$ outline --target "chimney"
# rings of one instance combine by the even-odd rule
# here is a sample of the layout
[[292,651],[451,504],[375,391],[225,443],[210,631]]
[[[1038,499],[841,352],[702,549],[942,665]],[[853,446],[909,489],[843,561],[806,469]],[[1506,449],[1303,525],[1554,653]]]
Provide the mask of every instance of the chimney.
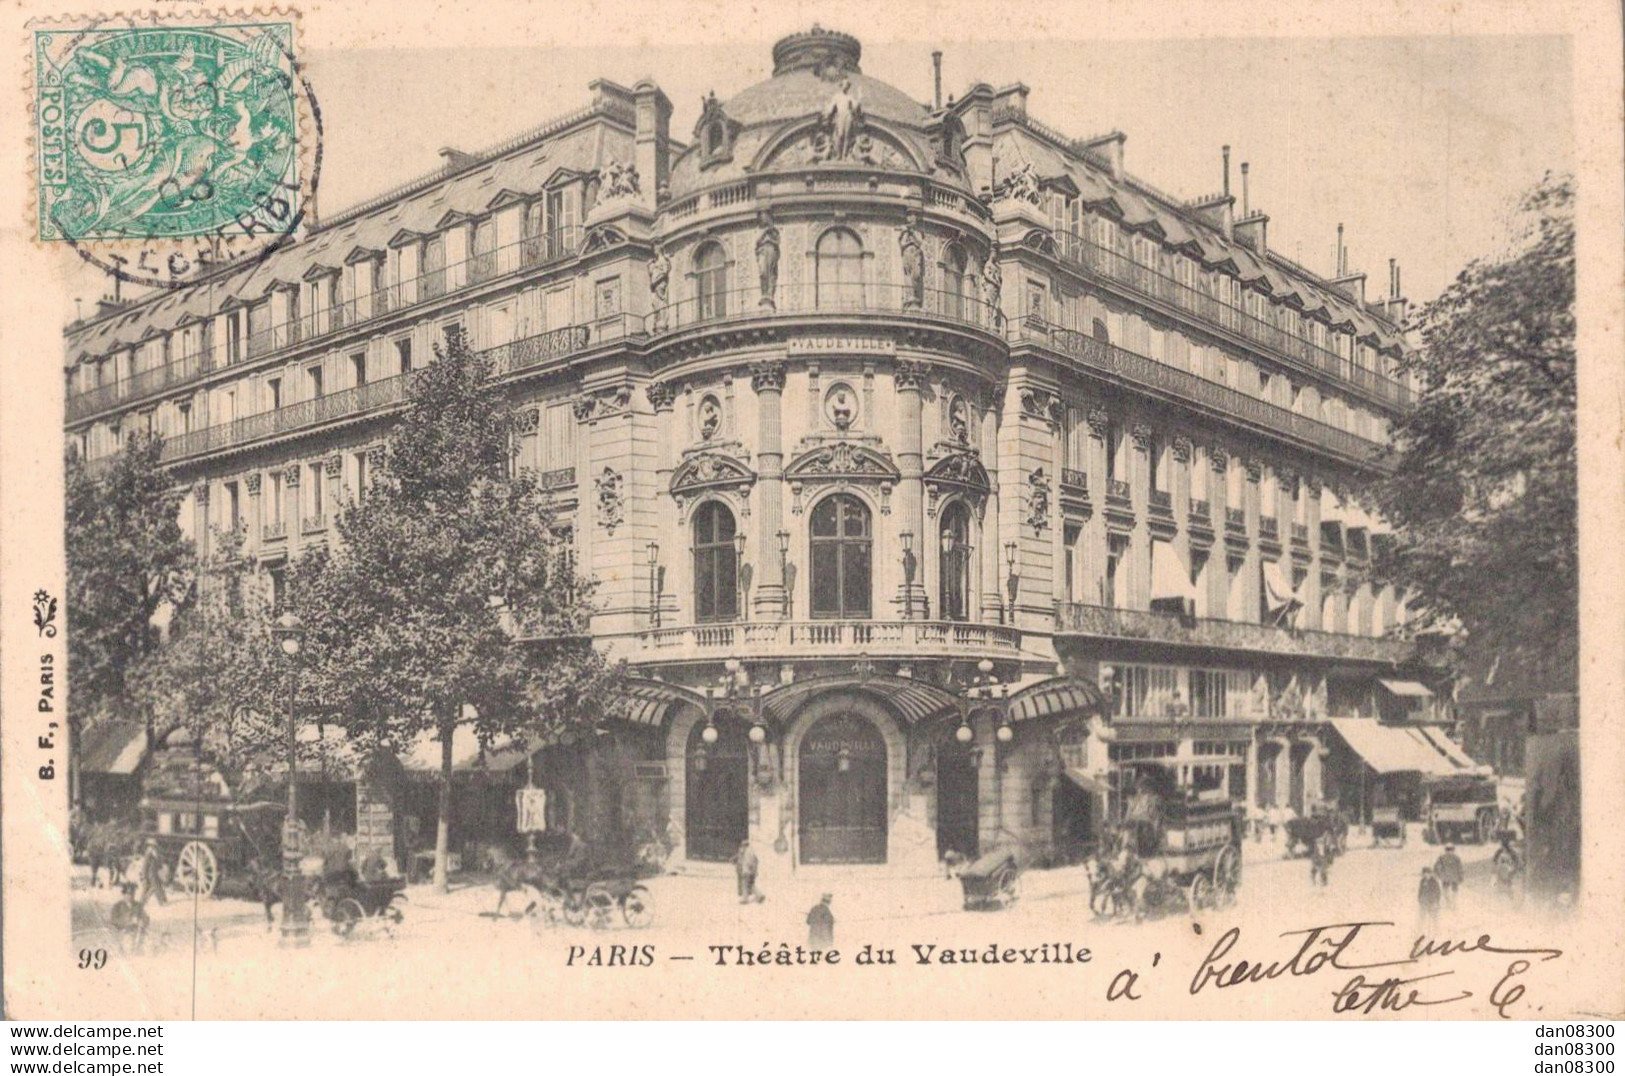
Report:
[[657,204],[658,192],[666,188],[669,179],[671,102],[653,81],[644,78],[633,87],[635,126],[634,163],[640,178],[640,199],[644,205],[652,207]]
[[1250,215],[1249,186],[1249,162],[1243,161],[1240,165],[1240,169],[1242,192],[1241,196],[1242,206],[1243,219]]
[[943,52],[939,50],[932,51],[934,93],[933,98],[934,109],[940,110],[942,106],[942,64]]
[[1390,257],[1389,262],[1390,277],[1389,299],[1398,298],[1397,259]]
[[1235,238],[1261,255],[1267,254],[1267,226],[1270,218],[1262,211],[1247,214],[1233,222],[1233,233]]
[[1340,221],[1337,226],[1337,239],[1334,257],[1334,276],[1341,277],[1345,275],[1347,271],[1346,249],[1344,245],[1344,224]]
[[437,151],[443,162],[443,169],[447,174],[463,170],[478,160],[475,156],[451,147],[442,147]]
[[1223,183],[1222,192],[1225,197],[1229,197],[1231,192],[1230,183],[1230,146],[1227,144],[1222,147],[1223,167]]
[[1081,141],[1080,145],[1085,151],[1105,160],[1113,178],[1120,181],[1124,178],[1124,146],[1126,142],[1126,135],[1120,131],[1113,131],[1108,134],[1098,137]]

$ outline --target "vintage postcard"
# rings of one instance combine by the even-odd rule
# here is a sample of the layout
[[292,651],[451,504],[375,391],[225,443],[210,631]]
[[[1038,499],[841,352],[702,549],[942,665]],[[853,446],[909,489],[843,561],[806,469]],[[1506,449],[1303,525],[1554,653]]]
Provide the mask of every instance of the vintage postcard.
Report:
[[132,9],[28,1],[1,6],[0,403],[4,1015],[24,1019],[938,1018],[967,1019],[1581,1019],[1625,1014],[1621,853],[1621,150],[1619,12],[1602,3],[1234,4],[877,5],[300,3]]

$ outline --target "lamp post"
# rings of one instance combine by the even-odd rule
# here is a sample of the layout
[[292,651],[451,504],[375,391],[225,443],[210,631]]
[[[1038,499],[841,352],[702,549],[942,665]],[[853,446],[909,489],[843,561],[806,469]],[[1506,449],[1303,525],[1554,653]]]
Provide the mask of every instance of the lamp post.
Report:
[[905,620],[912,620],[912,585],[915,567],[912,545],[913,535],[911,531],[905,530],[900,533],[900,539],[902,547],[902,565],[904,573],[905,591]]
[[742,533],[736,533],[734,537],[734,547],[736,555],[737,605],[741,619],[748,621],[749,617],[749,603],[746,591],[746,567],[744,559],[746,547],[746,536]]
[[788,530],[781,529],[775,533],[778,541],[781,564],[781,586],[784,597],[784,613],[785,619],[793,619],[793,591],[788,574],[788,552],[790,537]]
[[657,630],[660,626],[659,589],[658,578],[659,545],[657,541],[650,541],[647,546],[649,574],[649,597],[651,626]]
[[296,705],[298,676],[297,659],[302,647],[304,629],[299,618],[290,611],[278,618],[272,629],[273,636],[289,659],[289,685],[286,739],[288,772],[286,816],[283,829],[283,910],[280,943],[286,947],[304,947],[310,944],[310,921],[304,899],[300,863],[302,855],[297,809],[297,722]]
[[1007,608],[1007,622],[1013,625],[1015,621],[1015,604],[1019,589],[1020,578],[1016,568],[1019,549],[1017,543],[1009,540],[1004,547],[1007,564],[1007,579],[1006,584],[1008,597]]

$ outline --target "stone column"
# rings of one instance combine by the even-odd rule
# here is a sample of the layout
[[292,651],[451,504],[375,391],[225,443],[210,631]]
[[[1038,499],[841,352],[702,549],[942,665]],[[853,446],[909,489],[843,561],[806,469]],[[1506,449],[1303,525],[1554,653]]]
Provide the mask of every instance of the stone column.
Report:
[[1094,406],[1087,411],[1086,420],[1089,427],[1086,466],[1091,511],[1085,520],[1080,543],[1082,554],[1080,596],[1085,604],[1102,605],[1104,575],[1108,552],[1108,533],[1104,514],[1105,498],[1108,492],[1106,475],[1108,446],[1105,441],[1110,425],[1110,415],[1104,407]]
[[1177,435],[1170,443],[1170,456],[1172,464],[1171,480],[1169,484],[1173,515],[1177,528],[1171,545],[1188,579],[1192,563],[1189,529],[1189,506],[1192,486],[1191,463],[1193,455],[1193,445],[1189,438]]
[[343,458],[341,454],[335,453],[325,460],[324,471],[326,482],[326,492],[324,503],[330,543],[336,539],[336,529],[334,525],[343,501]]
[[1248,457],[1244,462],[1246,479],[1243,489],[1243,501],[1246,514],[1247,548],[1242,569],[1241,590],[1241,620],[1254,623],[1259,622],[1260,602],[1261,559],[1259,547],[1260,533],[1262,463],[1255,457]]
[[1130,429],[1132,449],[1129,470],[1131,496],[1135,519],[1127,559],[1129,600],[1123,605],[1127,608],[1140,610],[1149,609],[1151,585],[1151,537],[1149,527],[1150,499],[1150,460],[1153,432],[1149,425],[1135,422]]
[[[894,368],[894,383],[897,395],[899,420],[897,461],[900,473],[899,494],[899,530],[912,532],[915,563],[912,583],[904,583],[897,595],[898,615],[905,615],[911,608],[914,619],[923,619],[927,617],[926,601],[927,591],[923,581],[924,545],[930,538],[924,529],[922,400],[921,396],[926,370],[922,363],[900,359]],[[902,556],[899,544],[897,554]]]
[[212,546],[209,511],[210,497],[209,482],[205,479],[200,479],[193,485],[194,503],[194,528],[196,552],[200,559],[207,558]]
[[301,494],[301,466],[298,462],[286,466],[283,478],[283,519],[286,535],[285,541],[288,559],[290,563],[299,555],[302,537],[303,505]]
[[783,456],[781,411],[785,377],[784,365],[779,362],[764,362],[753,365],[751,385],[757,396],[758,426],[758,518],[756,524],[756,555],[754,611],[758,618],[784,618],[789,610],[777,533],[783,526]]
[[982,517],[980,533],[981,619],[988,623],[998,623],[1004,614],[1005,588],[1001,570],[1002,560],[1000,517],[1001,506],[998,464],[998,428],[1001,409],[995,395],[989,402],[983,413],[980,442],[981,461],[988,475],[990,489]]
[[[1229,556],[1227,543],[1228,473],[1231,463],[1228,451],[1222,446],[1214,445],[1209,448],[1209,462],[1211,469],[1209,497],[1210,517],[1215,534],[1213,547],[1209,555],[1208,583],[1209,616],[1222,619],[1229,616],[1228,604],[1230,581]],[[1256,777],[1256,749],[1250,771]]]
[[1246,789],[1245,798],[1245,806],[1249,813],[1257,806],[1258,788],[1259,746],[1256,736],[1249,740],[1247,750],[1245,770]]
[[1312,629],[1322,629],[1322,604],[1321,573],[1322,569],[1321,550],[1321,513],[1320,498],[1322,487],[1319,477],[1307,474],[1302,477],[1310,557],[1304,591],[1304,598],[1307,610],[1306,626]]

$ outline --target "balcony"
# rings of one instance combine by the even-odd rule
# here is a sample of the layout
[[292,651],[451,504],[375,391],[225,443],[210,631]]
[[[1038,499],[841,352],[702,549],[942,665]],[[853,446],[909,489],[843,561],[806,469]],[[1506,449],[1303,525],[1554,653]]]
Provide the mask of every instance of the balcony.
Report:
[[1019,630],[1008,626],[949,621],[911,620],[766,620],[656,628],[638,634],[639,661],[721,660],[729,657],[772,658],[829,658],[900,656],[908,657],[996,655],[1014,655],[1020,653]]
[[1056,634],[1071,635],[1183,647],[1331,660],[1368,662],[1397,665],[1425,660],[1428,656],[1414,640],[1365,636],[1217,619],[1184,620],[1172,615],[1058,601],[1056,608]]
[[1172,517],[1172,498],[1170,492],[1162,490],[1152,489],[1149,494],[1149,506],[1152,513],[1161,516]]
[[1074,233],[1062,232],[1055,235],[1063,260],[1095,276],[1107,279],[1138,294],[1190,314],[1206,325],[1218,326],[1293,363],[1329,375],[1392,407],[1410,407],[1415,397],[1409,387],[1375,371],[1359,366],[1348,358],[1175,279],[1120,252],[1098,245]]
[[542,472],[537,475],[537,488],[544,491],[556,491],[571,488],[576,485],[576,469],[572,467],[565,467]]
[[1211,511],[1209,502],[1204,499],[1190,498],[1188,510],[1190,517],[1194,520],[1206,521],[1210,519]]
[[1127,506],[1131,501],[1131,488],[1128,481],[1110,478],[1107,481],[1107,495],[1108,501]]
[[1001,333],[997,312],[970,289],[957,291],[912,288],[906,285],[867,282],[792,285],[780,282],[770,303],[764,303],[758,288],[726,291],[680,300],[647,315],[646,330],[653,336],[692,328],[724,325],[775,316],[838,317],[856,314],[879,314],[928,320]]
[[310,534],[322,532],[327,528],[327,519],[325,515],[311,515],[303,518],[301,528],[302,534]]
[[1227,507],[1225,511],[1225,522],[1227,530],[1240,533],[1245,532],[1246,524],[1245,510],[1241,508]]
[[1265,430],[1287,435],[1311,446],[1368,466],[1378,464],[1388,450],[1378,443],[1170,365],[1103,342],[1080,332],[1027,319],[1012,327],[1013,338],[1036,341],[1076,361],[1078,365],[1159,394],[1172,396],[1228,418],[1246,420]]
[[262,536],[264,540],[269,541],[287,538],[287,526],[284,520],[276,520],[262,525]]
[[1063,468],[1061,472],[1060,483],[1062,487],[1081,493],[1087,493],[1088,484],[1086,472],[1077,469]]
[[1294,546],[1302,546],[1306,547],[1308,543],[1308,528],[1306,524],[1294,522],[1291,526],[1291,541]]
[[[265,412],[166,438],[160,450],[160,460],[167,463],[232,448],[397,407],[406,401],[412,373],[371,382]],[[494,376],[506,376],[553,359],[562,358],[590,345],[595,332],[602,336],[618,335],[619,323],[612,327],[569,326],[482,351],[492,359]],[[96,469],[109,465],[115,454],[88,461],[87,466]]]
[[366,295],[254,331],[243,340],[230,341],[164,365],[141,371],[113,384],[97,386],[68,396],[66,410],[69,422],[94,414],[126,401],[136,400],[201,379],[204,375],[230,365],[275,354],[344,329],[361,326],[387,314],[396,313],[517,272],[571,258],[579,246],[581,228],[572,226],[474,255],[466,261],[391,284]]
[[1259,520],[1260,537],[1266,540],[1279,541],[1279,525],[1276,517],[1266,516],[1261,516]]

